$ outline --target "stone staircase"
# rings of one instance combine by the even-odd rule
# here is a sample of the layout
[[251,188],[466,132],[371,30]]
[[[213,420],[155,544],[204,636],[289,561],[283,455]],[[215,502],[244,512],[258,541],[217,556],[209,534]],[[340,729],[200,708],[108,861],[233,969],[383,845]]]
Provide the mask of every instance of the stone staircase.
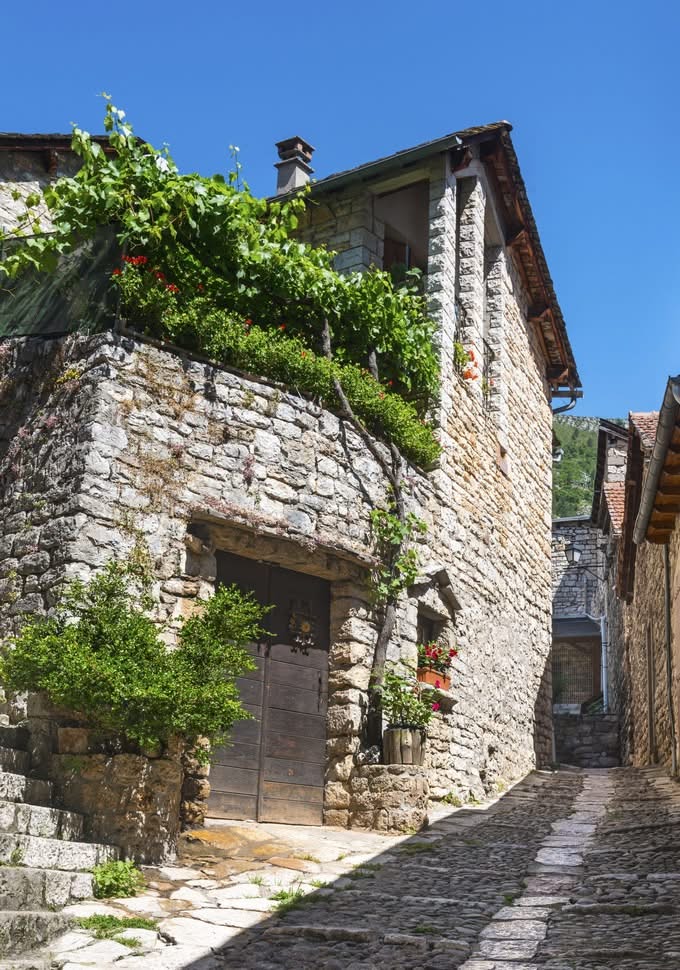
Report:
[[93,896],[91,869],[97,864],[119,857],[115,846],[82,842],[84,816],[50,807],[53,787],[48,780],[30,777],[29,735],[23,726],[0,725],[0,969],[23,966],[21,962],[7,958],[38,946],[70,927],[70,917],[58,911],[66,905]]

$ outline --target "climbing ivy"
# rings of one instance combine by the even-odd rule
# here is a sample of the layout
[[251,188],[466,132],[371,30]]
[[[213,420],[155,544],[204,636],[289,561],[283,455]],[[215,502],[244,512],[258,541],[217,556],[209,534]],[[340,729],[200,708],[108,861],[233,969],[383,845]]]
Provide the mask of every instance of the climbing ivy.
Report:
[[[312,247],[294,237],[309,201],[304,194],[274,202],[254,196],[240,177],[240,164],[226,177],[179,173],[166,148],[160,152],[136,137],[124,114],[106,97],[105,123],[110,152],[78,126],[73,127],[72,148],[83,162],[79,172],[25,197],[26,210],[18,225],[0,236],[21,240],[5,257],[0,267],[10,278],[30,267],[40,270],[54,269],[59,256],[106,225],[115,225],[120,244],[131,256],[144,255],[164,277],[177,307],[187,309],[200,294],[210,298],[211,305],[270,329],[283,327],[310,348],[319,347],[323,322],[329,321],[336,360],[372,366],[373,373],[426,406],[437,385],[437,359],[432,340],[434,327],[417,284],[409,278],[395,285],[390,274],[376,269],[365,273],[339,274],[333,267],[334,252]],[[43,235],[45,213],[49,216],[52,231]]]

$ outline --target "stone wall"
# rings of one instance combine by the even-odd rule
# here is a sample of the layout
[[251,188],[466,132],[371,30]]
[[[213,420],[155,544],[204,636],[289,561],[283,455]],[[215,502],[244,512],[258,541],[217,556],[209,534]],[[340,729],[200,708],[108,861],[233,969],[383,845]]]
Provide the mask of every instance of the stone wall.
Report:
[[620,764],[619,721],[616,714],[602,715],[554,714],[556,756],[559,763],[586,768],[604,768],[615,767]]
[[84,818],[84,837],[92,841],[113,844],[120,848],[124,856],[140,863],[157,863],[174,856],[180,827],[180,806],[183,778],[182,751],[179,745],[170,745],[164,750],[140,752],[124,746],[119,739],[108,738],[90,730],[76,715],[53,706],[43,695],[33,694],[28,699],[23,722],[28,732],[32,775],[49,779],[53,784],[53,806],[82,814]]
[[[593,573],[600,576],[603,563],[603,558],[599,548],[603,538],[599,528],[591,522],[590,517],[577,517],[572,519],[554,520],[552,529],[553,618],[570,617],[587,615],[597,616],[599,584]],[[564,552],[565,546],[571,543],[583,551],[579,562],[569,566]],[[592,573],[586,572],[584,567],[588,568]]]
[[352,827],[373,829],[383,831],[419,831],[427,822],[427,813],[429,789],[426,771],[421,767],[406,765],[365,765],[357,768],[352,777],[350,797],[350,823]]
[[[660,764],[669,769],[672,761],[671,719],[669,705],[665,619],[664,546],[645,542],[637,547],[634,594],[630,603],[623,605],[625,629],[624,658],[618,662],[625,666],[628,697],[629,720],[625,745],[630,762],[635,765]],[[680,716],[678,702],[680,683],[679,668],[680,660],[680,536],[676,528],[669,545],[671,572],[671,691],[673,697],[676,734]]]
[[[168,643],[176,626],[215,585],[215,548],[264,559],[332,581],[326,818],[346,825],[376,627],[365,581],[374,561],[369,532],[369,507],[386,497],[381,472],[356,436],[336,416],[284,388],[184,357],[130,337],[109,335],[87,339],[17,343],[4,353],[2,391],[8,404],[0,416],[0,461],[7,488],[0,543],[4,628],[15,626],[23,614],[51,608],[55,588],[65,576],[87,576],[113,556],[125,556],[141,538],[148,545],[156,573],[157,620],[165,622]],[[436,413],[444,455],[429,475],[410,468],[411,505],[430,527],[421,544],[422,579],[403,602],[388,658],[415,662],[418,607],[438,618],[442,638],[460,647],[452,672],[456,705],[450,713],[435,715],[427,769],[433,795],[482,793],[517,778],[551,757],[550,668],[550,534],[552,421],[543,350],[535,327],[527,322],[527,298],[513,257],[501,248],[493,251],[493,272],[484,273],[489,250],[487,228],[495,210],[482,166],[476,161],[461,182],[445,154],[427,163],[430,214],[427,292],[439,327],[443,385]],[[337,194],[330,209],[311,210],[308,238],[343,250],[339,268],[363,268],[381,259],[381,229],[370,192],[363,188]],[[485,333],[494,349],[493,386],[463,380],[452,367],[453,341],[457,333],[482,358]],[[463,192],[460,224],[456,225],[457,193]],[[442,575],[454,598],[443,596]]]

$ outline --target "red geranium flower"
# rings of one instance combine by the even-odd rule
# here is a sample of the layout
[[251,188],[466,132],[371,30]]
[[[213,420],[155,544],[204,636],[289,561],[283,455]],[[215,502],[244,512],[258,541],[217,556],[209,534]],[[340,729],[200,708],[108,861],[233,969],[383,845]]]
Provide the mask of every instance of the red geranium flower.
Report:
[[168,284],[166,285],[166,289],[170,292],[175,293],[179,292],[179,288],[176,284],[172,283],[174,284]]
[[286,328],[286,324],[284,323],[278,326],[280,327],[278,328],[280,331],[284,331]]
[[112,276],[118,276],[122,274],[122,272],[120,268],[113,269]]
[[155,278],[162,281],[165,280],[165,276],[162,272],[157,270],[154,273]]

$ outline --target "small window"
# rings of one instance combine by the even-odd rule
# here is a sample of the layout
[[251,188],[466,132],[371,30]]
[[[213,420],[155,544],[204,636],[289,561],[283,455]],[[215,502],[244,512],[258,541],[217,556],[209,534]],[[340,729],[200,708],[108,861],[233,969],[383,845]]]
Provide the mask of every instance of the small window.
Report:
[[433,643],[436,639],[437,633],[437,621],[430,617],[419,611],[418,615],[417,632],[417,642],[423,644]]

